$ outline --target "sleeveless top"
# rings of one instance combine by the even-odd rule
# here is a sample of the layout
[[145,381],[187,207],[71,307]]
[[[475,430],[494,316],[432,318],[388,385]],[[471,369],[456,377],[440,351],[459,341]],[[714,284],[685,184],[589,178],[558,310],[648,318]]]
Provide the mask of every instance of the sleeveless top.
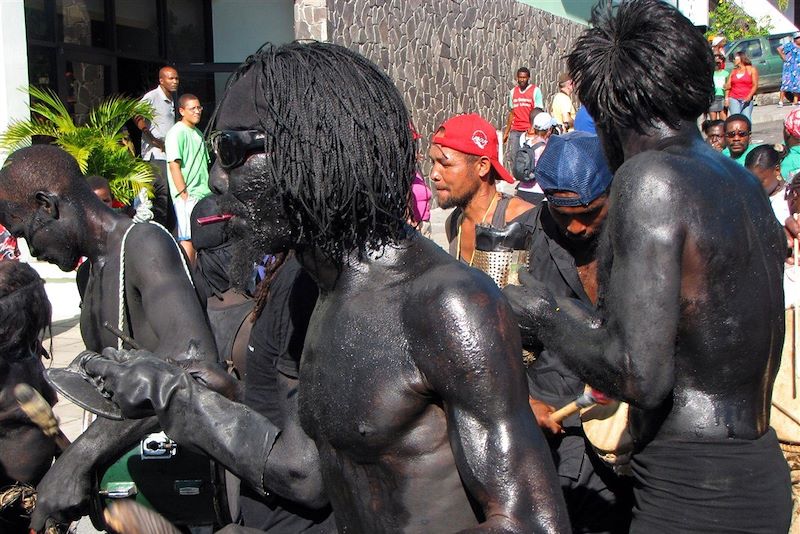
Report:
[[753,84],[752,76],[746,67],[740,77],[736,70],[732,71],[730,75],[730,88],[729,97],[741,100],[746,99],[752,88]]
[[[453,257],[457,257],[458,241],[458,230],[463,218],[463,210],[457,207],[450,216],[447,221],[450,238],[449,245],[449,252]],[[497,228],[503,228],[506,226],[505,217],[507,209],[512,197],[505,194],[501,194],[501,198],[499,199],[491,221],[491,226]],[[465,263],[469,263],[461,258],[456,258]]]

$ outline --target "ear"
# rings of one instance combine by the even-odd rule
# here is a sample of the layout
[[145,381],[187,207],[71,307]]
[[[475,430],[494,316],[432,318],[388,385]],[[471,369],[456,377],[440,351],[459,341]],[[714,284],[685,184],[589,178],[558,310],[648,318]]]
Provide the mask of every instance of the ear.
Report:
[[482,179],[487,178],[491,171],[491,162],[489,158],[485,156],[481,156],[477,161],[476,164],[478,171],[479,175]]
[[51,192],[43,191],[37,191],[35,194],[35,199],[38,209],[47,214],[54,219],[59,219],[59,197]]

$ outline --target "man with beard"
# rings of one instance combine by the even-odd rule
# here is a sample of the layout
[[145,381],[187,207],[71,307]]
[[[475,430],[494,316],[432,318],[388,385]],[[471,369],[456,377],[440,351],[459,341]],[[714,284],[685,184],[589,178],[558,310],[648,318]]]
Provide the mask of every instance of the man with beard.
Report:
[[477,114],[457,115],[443,123],[434,135],[429,153],[432,163],[430,178],[435,188],[440,208],[446,209],[456,207],[445,222],[445,227],[451,255],[472,266],[475,250],[475,225],[491,223],[494,227],[503,228],[510,222],[518,221],[524,223],[533,205],[519,198],[506,195],[497,191],[496,182],[499,178],[513,184],[514,179],[499,161],[497,137],[492,126]]
[[[536,167],[535,178],[545,192],[547,201],[534,210],[529,261],[530,275],[556,296],[578,300],[588,307],[594,307],[598,300],[597,257],[596,250],[598,238],[608,213],[608,193],[612,178],[596,136],[582,132],[574,132],[551,138]],[[611,471],[587,445],[578,414],[568,417],[560,424],[549,418],[553,412],[574,400],[584,392],[585,383],[565,366],[558,354],[533,346],[527,346],[538,355],[527,371],[531,406],[541,427],[546,430],[567,504],[574,532],[627,532],[630,519],[630,498],[628,485]]]
[[599,246],[599,297],[596,311],[579,301],[554,295],[530,276],[519,275],[526,287],[505,288],[526,338],[558,354],[576,375],[602,392],[631,404],[629,423],[635,446],[632,462],[635,502],[631,532],[787,532],[791,507],[788,471],[769,421],[769,402],[784,335],[784,306],[781,285],[786,242],[760,185],[753,175],[703,142],[696,125],[697,117],[706,110],[713,96],[713,57],[703,37],[683,15],[661,0],[635,0],[595,10],[590,28],[581,35],[567,62],[582,101],[596,121],[597,131],[614,176],[605,228]]
[[185,438],[209,452],[257,490],[272,491],[301,503],[322,506],[327,492],[340,531],[364,532],[465,530],[519,532],[566,532],[569,526],[547,446],[530,411],[521,367],[519,331],[501,293],[488,277],[457,262],[406,225],[409,189],[415,170],[415,155],[406,108],[390,80],[372,63],[343,47],[324,43],[295,43],[279,47],[265,46],[238,69],[218,109],[211,141],[218,158],[211,172],[211,186],[226,194],[235,226],[251,228],[255,250],[276,253],[294,247],[299,262],[319,286],[319,298],[309,323],[292,410],[280,434],[267,419],[196,385],[173,367],[153,358],[120,365],[109,357],[92,357],[83,364],[129,417],[156,413],[166,432],[180,442]]
[[[94,194],[74,159],[61,149],[53,146],[36,145],[13,152],[0,172],[0,220],[14,236],[25,238],[33,257],[56,265],[66,272],[73,270],[81,257],[86,255],[91,266],[80,318],[81,333],[86,348],[95,351],[118,346],[118,338],[103,326],[105,322],[121,328],[140,345],[160,357],[180,358],[194,345],[193,356],[209,360],[217,359],[214,341],[177,245],[166,231],[152,224],[136,224],[129,218],[110,209]],[[65,522],[79,517],[88,503],[92,470],[106,468],[158,423],[154,420],[116,422],[100,418],[94,422],[57,461],[38,486],[38,501],[32,520],[32,528],[41,529],[48,515]],[[121,263],[124,267],[124,275],[119,274]],[[125,285],[120,292],[120,279]]]

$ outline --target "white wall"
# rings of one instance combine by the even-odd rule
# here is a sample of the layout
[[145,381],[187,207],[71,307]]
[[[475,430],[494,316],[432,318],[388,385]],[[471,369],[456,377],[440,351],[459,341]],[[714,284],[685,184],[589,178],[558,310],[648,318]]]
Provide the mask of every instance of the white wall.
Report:
[[759,20],[763,17],[768,17],[772,25],[771,33],[779,33],[797,31],[798,28],[793,24],[794,16],[794,2],[790,0],[789,5],[786,11],[779,10],[776,6],[776,0],[733,0],[735,4],[739,5],[746,12],[757,20]]
[[[30,118],[27,104],[28,100],[27,94],[18,89],[28,87],[28,69],[24,9],[23,0],[0,0],[0,61],[0,131],[4,131],[10,122],[14,120]],[[0,155],[0,161],[5,159],[5,155]]]

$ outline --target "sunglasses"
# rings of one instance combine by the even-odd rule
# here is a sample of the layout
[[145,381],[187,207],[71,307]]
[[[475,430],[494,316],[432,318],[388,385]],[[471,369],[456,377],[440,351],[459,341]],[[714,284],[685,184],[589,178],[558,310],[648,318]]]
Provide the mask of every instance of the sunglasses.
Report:
[[257,151],[264,152],[264,146],[265,133],[258,130],[245,130],[241,131],[227,130],[215,131],[210,134],[208,141],[209,150],[215,154],[220,165],[224,170],[229,170],[243,164],[249,152]]
[[739,130],[741,131],[736,131],[726,132],[725,135],[728,138],[742,137],[746,137],[750,135],[752,133],[749,131]]

